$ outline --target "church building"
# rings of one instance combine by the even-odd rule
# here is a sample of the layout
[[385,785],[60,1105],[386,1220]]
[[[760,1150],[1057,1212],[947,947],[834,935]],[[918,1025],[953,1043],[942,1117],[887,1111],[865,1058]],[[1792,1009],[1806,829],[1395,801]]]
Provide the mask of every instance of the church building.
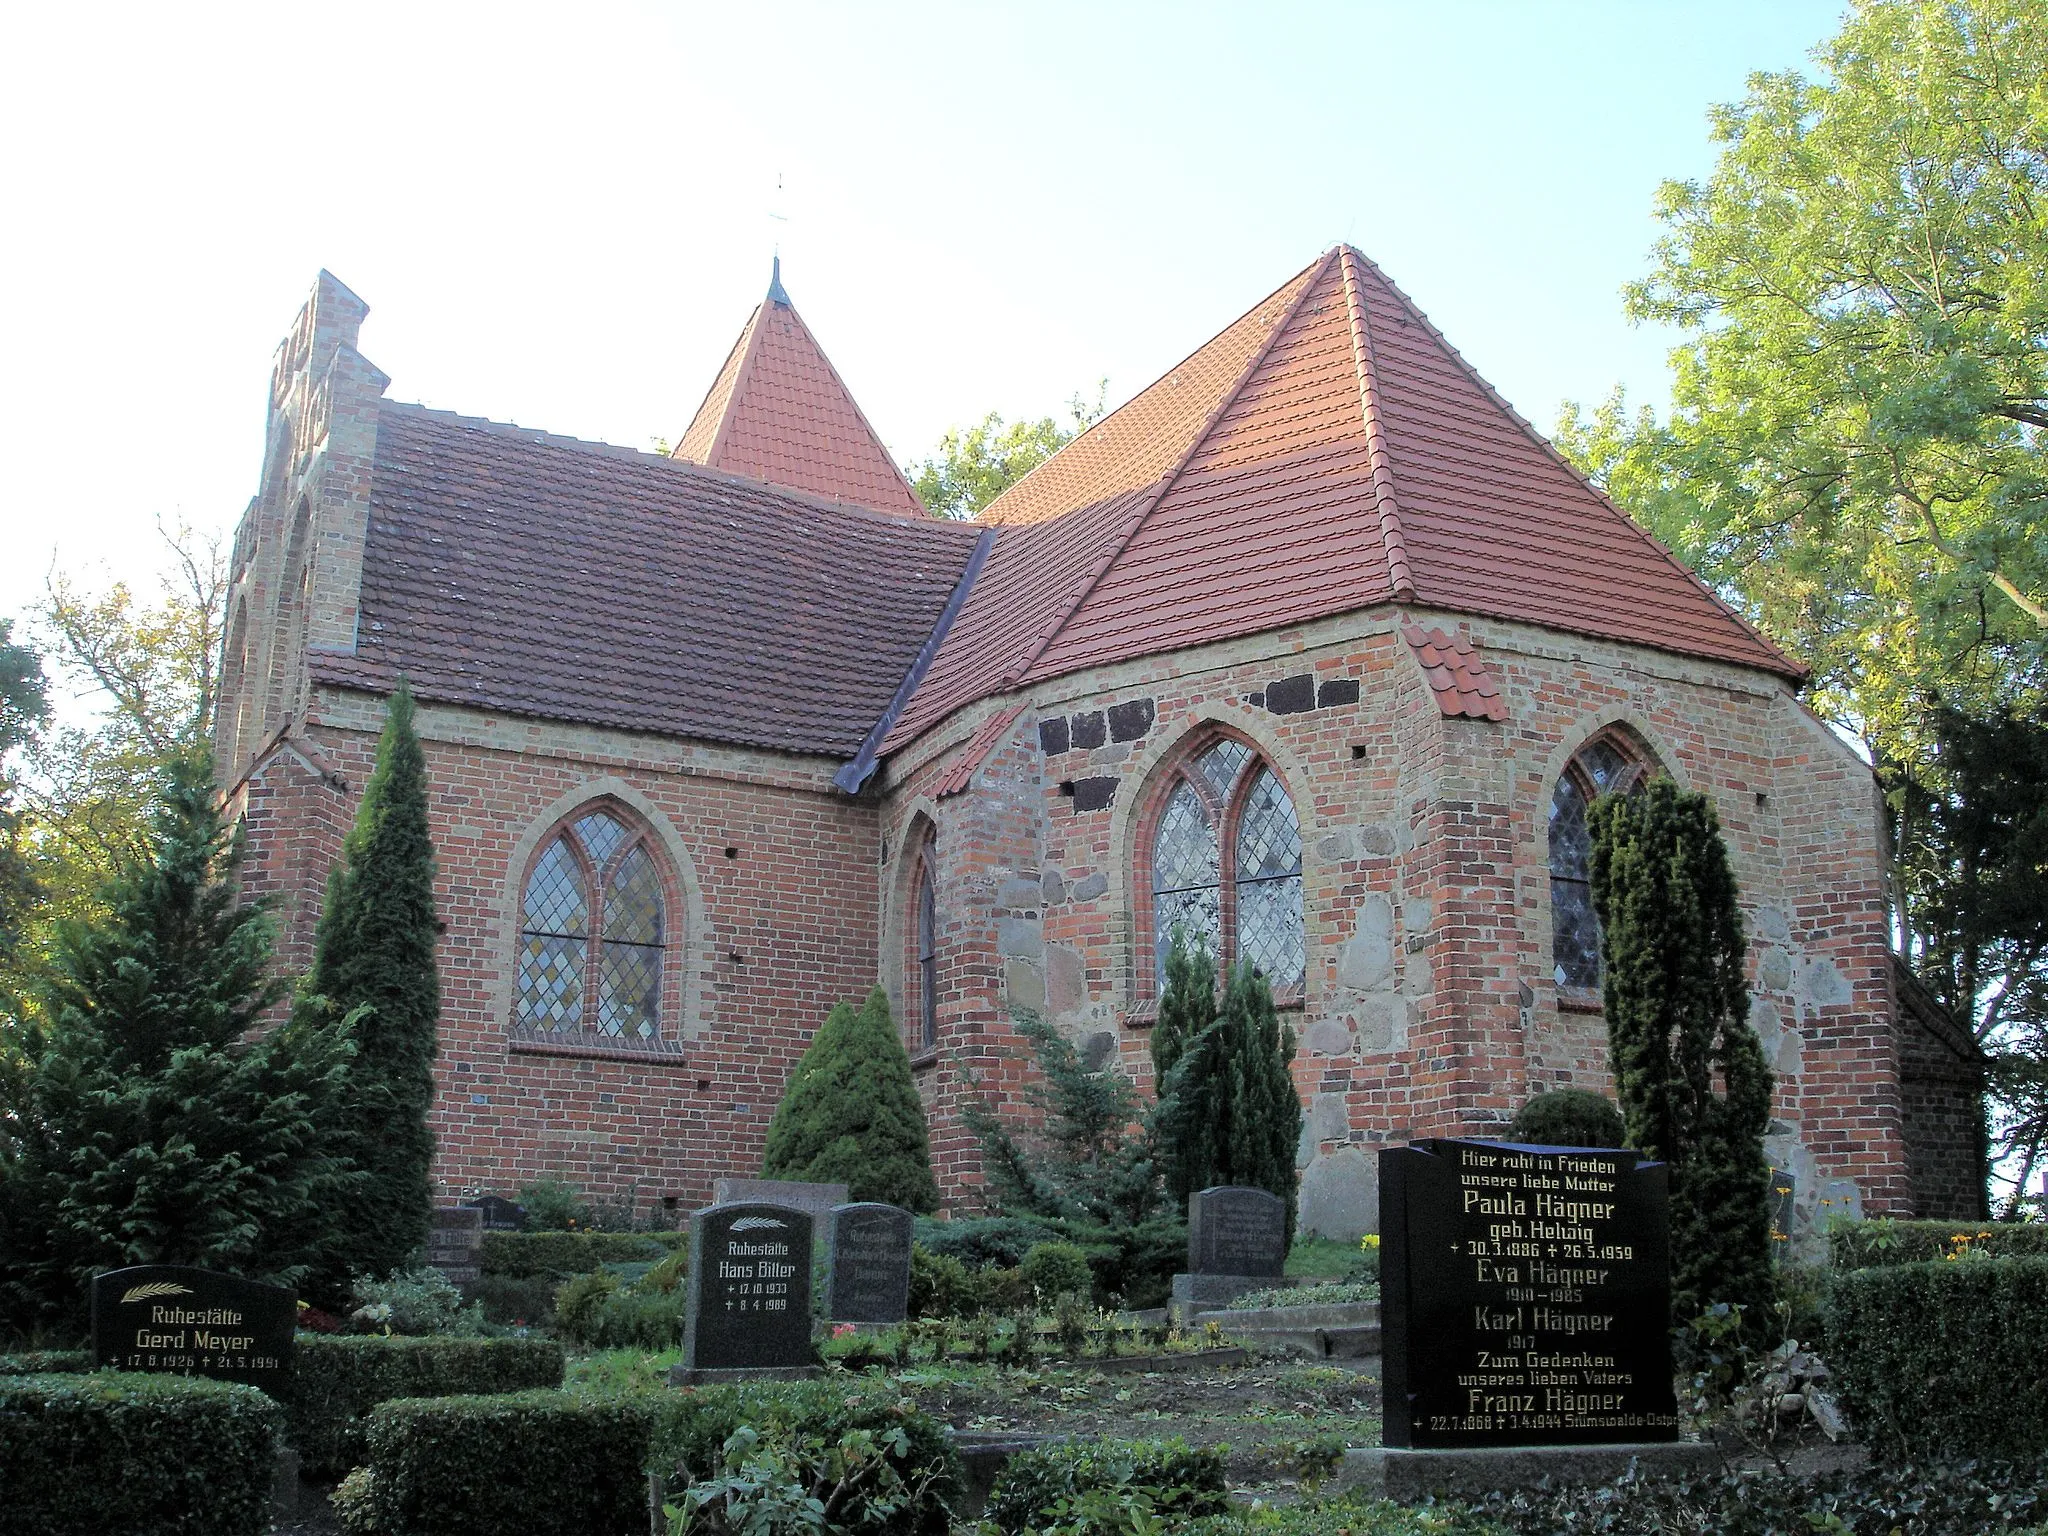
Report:
[[976,1210],[977,1156],[963,1104],[1015,1102],[1026,1072],[1013,1017],[1031,1009],[1150,1090],[1147,1038],[1174,923],[1264,970],[1299,1041],[1304,1227],[1346,1238],[1376,1223],[1375,1150],[1424,1135],[1496,1135],[1529,1094],[1567,1084],[1610,1090],[1584,812],[1591,797],[1656,773],[1713,796],[1742,888],[1757,1028],[1777,1078],[1770,1148],[1804,1229],[1826,1212],[1973,1217],[1983,1208],[1982,1059],[1901,969],[1889,948],[1882,813],[1871,770],[1799,701],[1804,672],[1586,482],[1502,400],[1373,262],[1346,246],[1327,251],[965,523],[929,516],[776,275],[667,457],[397,403],[356,343],[368,306],[325,272],[276,358],[261,485],[235,540],[217,765],[248,836],[247,886],[278,904],[286,963],[300,966],[398,678],[418,697],[437,853],[443,1007],[434,1124],[443,1197],[561,1177],[608,1198],[689,1210],[721,1175],[753,1176],[788,1072],[833,1003],[887,988],[928,1109],[939,1185],[954,1211]]

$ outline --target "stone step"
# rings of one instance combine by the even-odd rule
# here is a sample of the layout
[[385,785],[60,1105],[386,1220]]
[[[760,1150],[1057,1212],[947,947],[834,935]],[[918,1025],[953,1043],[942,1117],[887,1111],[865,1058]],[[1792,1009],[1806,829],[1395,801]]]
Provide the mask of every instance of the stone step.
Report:
[[1314,1307],[1257,1309],[1203,1313],[1196,1318],[1197,1325],[1214,1321],[1228,1339],[1254,1349],[1287,1353],[1314,1359],[1359,1359],[1377,1356],[1381,1351],[1381,1329],[1375,1302]]
[[1248,1328],[1283,1327],[1288,1328],[1342,1326],[1377,1324],[1380,1320],[1380,1302],[1353,1302],[1348,1303],[1306,1304],[1281,1307],[1209,1310],[1196,1314],[1192,1321],[1196,1328],[1213,1321],[1227,1333]]

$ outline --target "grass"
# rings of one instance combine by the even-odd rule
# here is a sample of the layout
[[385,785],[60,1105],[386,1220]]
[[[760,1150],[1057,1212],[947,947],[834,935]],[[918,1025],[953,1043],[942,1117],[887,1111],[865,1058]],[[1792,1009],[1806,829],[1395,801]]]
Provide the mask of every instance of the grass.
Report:
[[565,1374],[564,1387],[572,1391],[609,1392],[667,1386],[668,1371],[682,1359],[678,1347],[658,1352],[627,1348],[619,1348],[571,1356]]
[[1283,1272],[1289,1277],[1343,1279],[1359,1267],[1363,1256],[1357,1243],[1338,1241],[1316,1237],[1306,1237],[1297,1240],[1287,1258]]

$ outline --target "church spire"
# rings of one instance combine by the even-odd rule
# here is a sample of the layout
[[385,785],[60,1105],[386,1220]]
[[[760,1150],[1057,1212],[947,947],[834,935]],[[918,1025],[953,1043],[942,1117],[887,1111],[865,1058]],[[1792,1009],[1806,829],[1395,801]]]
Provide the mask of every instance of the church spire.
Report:
[[771,282],[766,295],[766,301],[786,307],[793,307],[792,302],[782,283],[781,277],[779,251],[772,258]]

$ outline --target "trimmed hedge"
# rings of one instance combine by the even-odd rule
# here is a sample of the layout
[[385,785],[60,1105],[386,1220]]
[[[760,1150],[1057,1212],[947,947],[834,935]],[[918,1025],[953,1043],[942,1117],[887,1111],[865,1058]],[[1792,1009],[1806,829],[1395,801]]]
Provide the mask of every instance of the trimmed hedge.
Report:
[[530,1391],[505,1395],[404,1399],[378,1404],[367,1420],[368,1465],[350,1474],[334,1497],[344,1530],[356,1536],[642,1536],[648,1528],[646,1454],[661,1394],[586,1395],[557,1391]]
[[2048,1258],[1969,1259],[1866,1269],[1836,1276],[1826,1303],[1829,1358],[1843,1401],[1869,1443],[1887,1454],[1921,1457],[2031,1457],[2048,1450]]
[[0,1379],[0,1527],[10,1536],[78,1536],[91,1531],[125,1536],[259,1536],[268,1528],[280,1410],[262,1391],[238,1384],[168,1375],[101,1372],[79,1375],[37,1375]]
[[1178,1438],[1160,1441],[1099,1440],[1048,1445],[1019,1453],[1008,1460],[990,1495],[986,1516],[1007,1536],[1017,1536],[1060,1518],[1059,1504],[1092,1493],[1147,1489],[1154,1513],[1166,1519],[1168,1530],[1199,1517],[1220,1514],[1228,1509],[1225,1450],[1221,1447],[1195,1448]]
[[568,1278],[616,1263],[657,1262],[687,1245],[686,1232],[625,1233],[546,1231],[542,1232],[484,1232],[479,1261],[480,1271],[487,1276]]
[[311,1336],[298,1337],[292,1380],[285,1401],[290,1442],[300,1453],[305,1472],[318,1477],[338,1477],[363,1460],[365,1421],[377,1404],[396,1399],[423,1399],[560,1387],[566,1362],[560,1343],[538,1338]]
[[2002,1257],[2048,1256],[2048,1223],[1912,1221],[1875,1219],[1866,1221],[1837,1221],[1828,1231],[1829,1258],[1833,1269],[1844,1271],[1945,1259],[1959,1248],[1969,1254]]
[[93,1369],[92,1356],[88,1350],[40,1350],[0,1355],[0,1376],[85,1373]]

